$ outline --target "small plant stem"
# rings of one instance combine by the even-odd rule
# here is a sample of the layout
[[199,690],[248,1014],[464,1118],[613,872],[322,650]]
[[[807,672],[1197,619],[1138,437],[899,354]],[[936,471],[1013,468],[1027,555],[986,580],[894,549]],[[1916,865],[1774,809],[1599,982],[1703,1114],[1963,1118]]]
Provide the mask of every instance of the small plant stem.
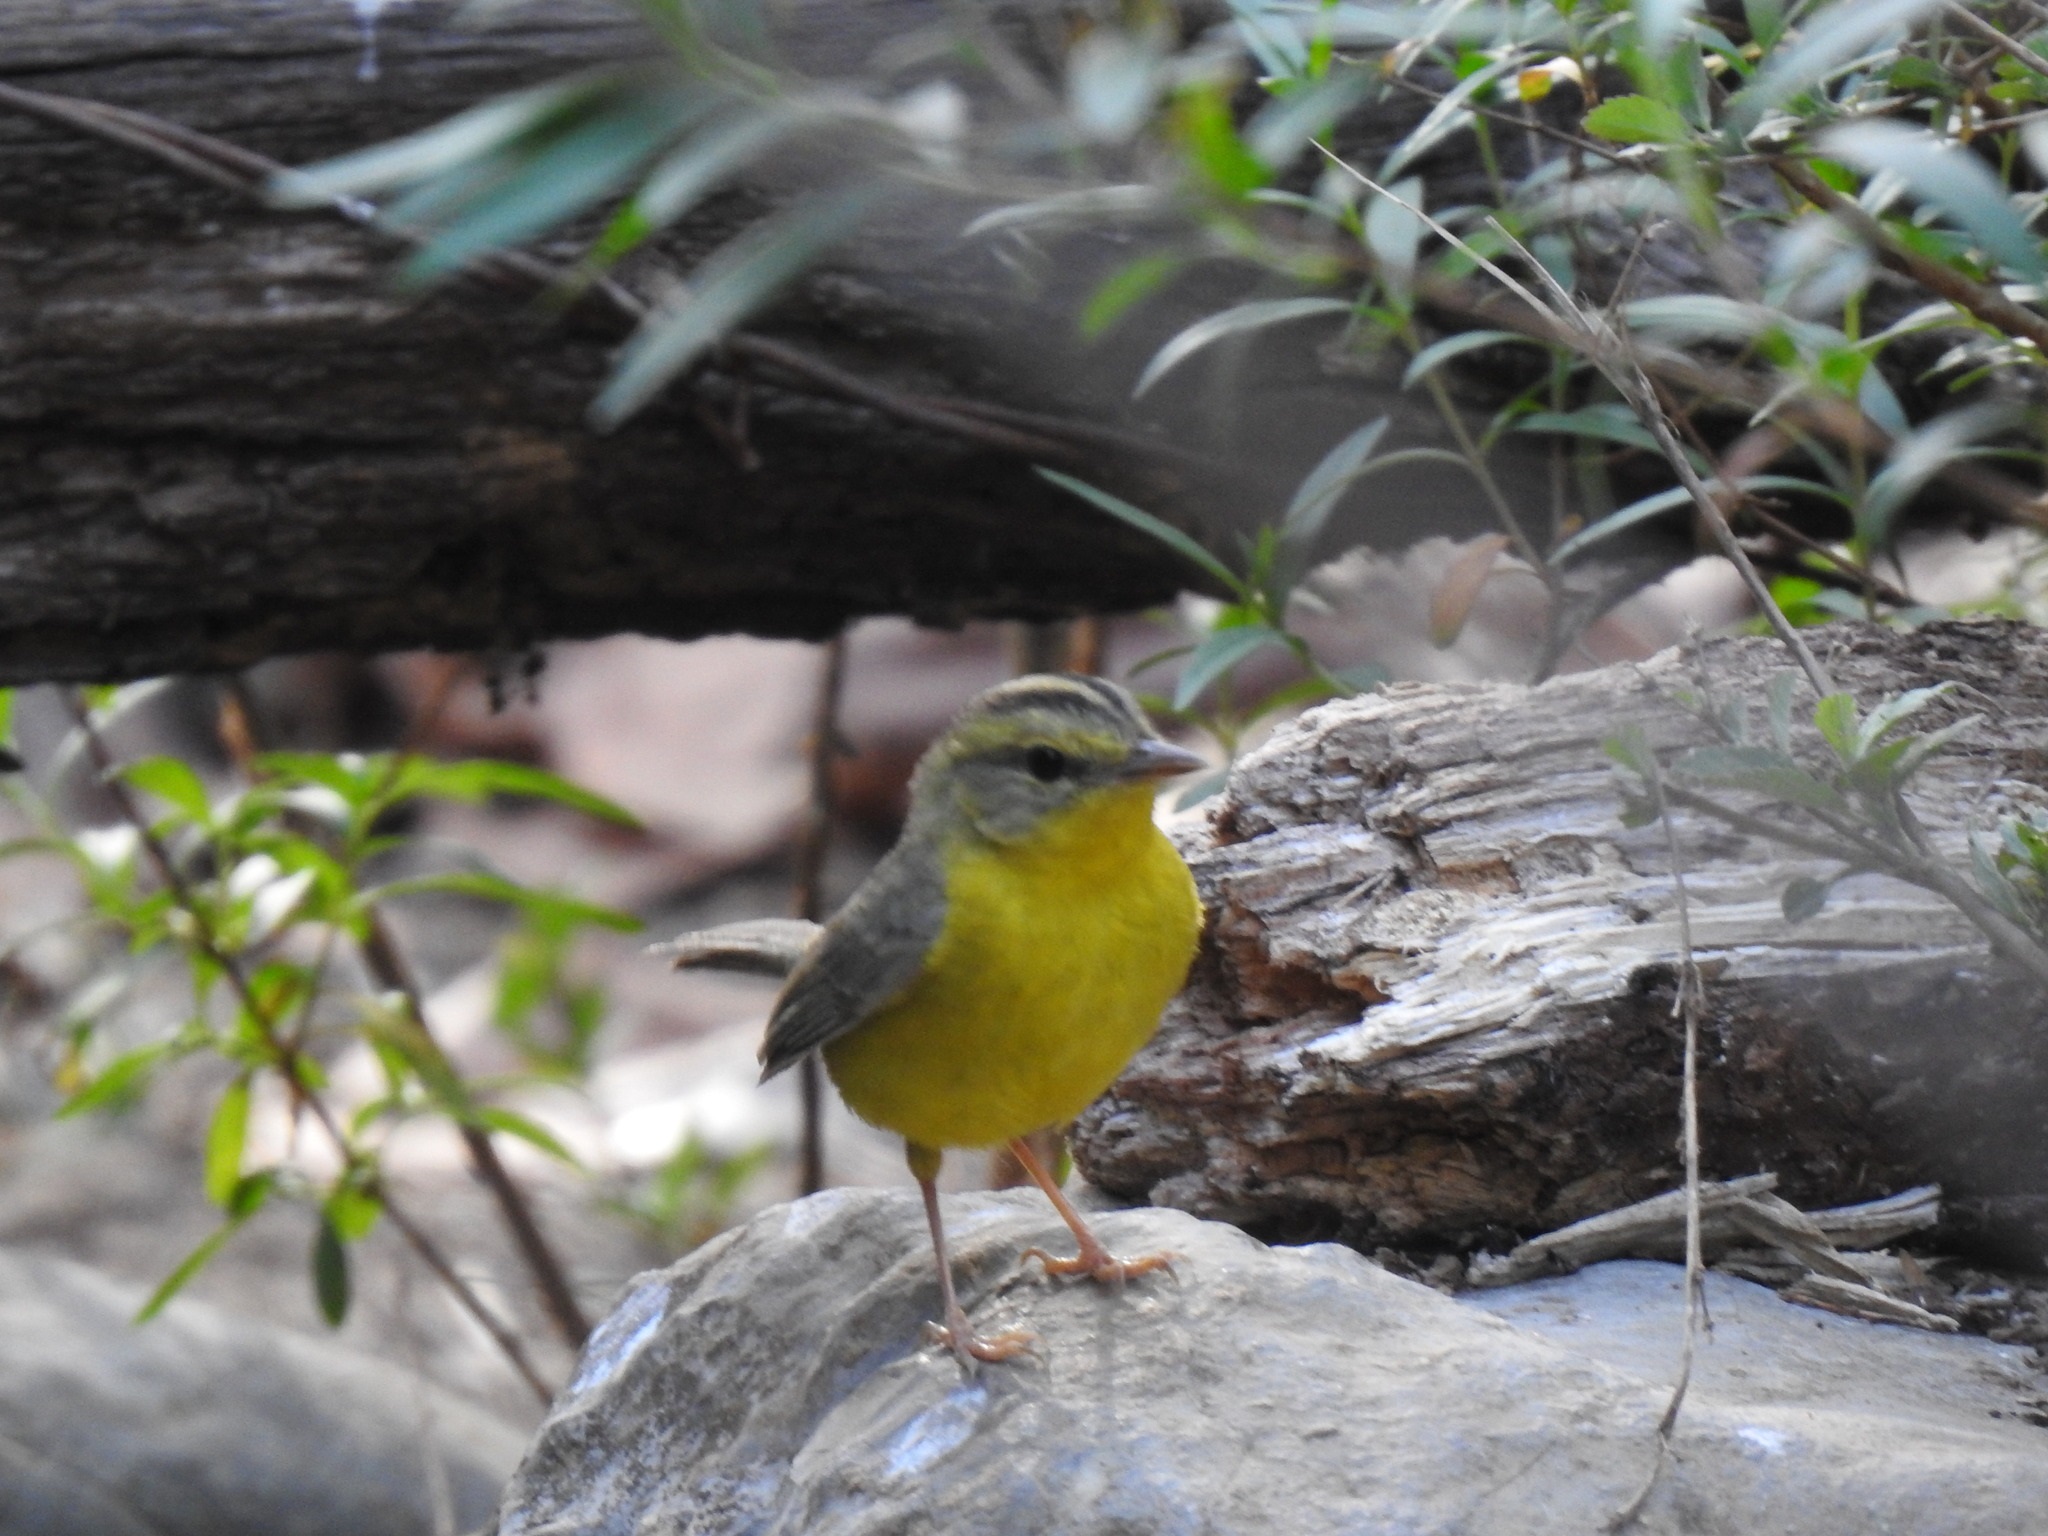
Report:
[[[807,817],[795,851],[793,906],[796,917],[819,922],[823,906],[822,883],[836,812],[832,766],[842,747],[839,719],[846,671],[847,641],[843,631],[825,644],[808,748],[809,794]],[[826,1176],[823,1141],[824,1087],[822,1065],[814,1051],[799,1064],[799,1081],[802,1101],[800,1193],[808,1195],[825,1188]]]
[[[490,1193],[532,1279],[541,1304],[558,1333],[572,1349],[581,1349],[591,1329],[561,1262],[542,1231],[528,1199],[503,1164],[489,1130],[459,1118],[456,1125],[474,1172]],[[383,913],[371,907],[361,948],[366,967],[382,990],[399,992],[424,1045],[452,1079],[456,1071],[433,1036],[418,981],[395,941]]]
[[1674,821],[1664,796],[1661,776],[1653,773],[1648,783],[1663,827],[1671,868],[1679,931],[1680,965],[1673,1015],[1682,1020],[1681,1148],[1684,1168],[1685,1216],[1685,1303],[1680,1359],[1672,1393],[1656,1427],[1657,1457],[1643,1488],[1605,1527],[1610,1536],[1635,1524],[1653,1492],[1670,1454],[1671,1440],[1688,1390],[1703,1309],[1703,1258],[1701,1238],[1700,1155],[1697,1079],[1701,985],[1693,943],[1688,896]]
[[[324,1100],[306,1085],[300,1066],[301,1050],[278,1033],[277,1022],[261,1004],[236,958],[221,947],[189,885],[141,810],[83,702],[73,693],[67,700],[96,772],[177,907],[192,922],[192,945],[227,981],[241,1007],[273,1057],[294,1105],[310,1113],[347,1165],[360,1166],[362,1158]],[[443,1281],[460,1306],[481,1324],[514,1369],[544,1405],[554,1393],[530,1363],[519,1341],[455,1270],[431,1239],[389,1195],[380,1178],[377,1191],[382,1210],[424,1263]]]
[[1556,576],[1521,526],[1521,521],[1493,475],[1484,454],[1466,426],[1444,383],[1435,371],[1430,371],[1424,382],[1440,415],[1488,500],[1503,530],[1519,555],[1548,587],[1555,588]]

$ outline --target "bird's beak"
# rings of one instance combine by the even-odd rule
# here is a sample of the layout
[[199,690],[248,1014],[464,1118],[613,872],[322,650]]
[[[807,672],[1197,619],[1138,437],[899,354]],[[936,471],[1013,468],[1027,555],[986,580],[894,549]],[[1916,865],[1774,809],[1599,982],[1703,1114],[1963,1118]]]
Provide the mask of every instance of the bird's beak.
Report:
[[1147,739],[1137,744],[1120,769],[1120,776],[1135,779],[1159,779],[1173,777],[1209,767],[1207,760],[1193,752],[1159,739]]

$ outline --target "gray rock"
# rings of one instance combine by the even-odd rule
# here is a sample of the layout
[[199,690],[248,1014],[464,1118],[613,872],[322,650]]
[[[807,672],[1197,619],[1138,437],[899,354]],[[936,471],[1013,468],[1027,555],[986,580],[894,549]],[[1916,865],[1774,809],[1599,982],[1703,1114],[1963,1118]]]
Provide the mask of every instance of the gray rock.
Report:
[[[1039,1361],[984,1368],[974,1380],[918,1333],[938,1303],[918,1204],[904,1195],[841,1190],[769,1211],[668,1270],[641,1277],[597,1334],[506,1493],[500,1535],[957,1532],[1122,1536],[1189,1533],[1589,1536],[1643,1485],[1677,1353],[1680,1294],[1671,1266],[1623,1264],[1462,1301],[1397,1278],[1342,1247],[1267,1248],[1236,1229],[1157,1209],[1100,1217],[1113,1248],[1179,1252],[1178,1281],[1151,1276],[1118,1295],[1083,1284],[1048,1285],[1018,1272],[1021,1248],[1069,1241],[1035,1193],[948,1201],[966,1301],[982,1329],[1023,1324],[1041,1337]],[[1716,1323],[1667,1466],[1640,1530],[1758,1536],[2039,1531],[2048,1502],[2048,1436],[2026,1418],[2036,1382],[2024,1352],[1971,1339],[1939,1338],[1817,1314],[1743,1282],[1714,1279]]]
[[522,1440],[518,1430],[392,1365],[195,1301],[178,1300],[146,1326],[130,1321],[147,1293],[63,1260],[0,1254],[0,1536],[410,1536],[487,1521]]

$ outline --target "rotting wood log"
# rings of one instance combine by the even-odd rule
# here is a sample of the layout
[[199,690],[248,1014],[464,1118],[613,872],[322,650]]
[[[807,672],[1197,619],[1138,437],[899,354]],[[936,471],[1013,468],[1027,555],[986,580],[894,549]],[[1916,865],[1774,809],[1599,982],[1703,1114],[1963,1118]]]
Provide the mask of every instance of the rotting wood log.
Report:
[[[1128,388],[1153,347],[1229,294],[1212,286],[1163,299],[1100,343],[1084,343],[1073,321],[1087,292],[1131,253],[1117,238],[1066,244],[1032,290],[983,243],[958,238],[975,206],[937,200],[899,212],[807,282],[765,322],[770,337],[897,399],[989,407],[985,439],[947,434],[774,368],[719,371],[603,439],[583,419],[625,328],[616,315],[550,317],[523,296],[461,284],[418,300],[391,291],[392,241],[323,215],[281,215],[138,154],[0,103],[0,681],[206,670],[302,649],[517,648],[543,639],[636,630],[681,638],[726,630],[816,638],[865,613],[902,612],[931,623],[1133,609],[1166,600],[1188,575],[1174,555],[1032,476],[1030,453],[1002,447],[1005,411],[1056,417],[1087,450],[1064,468],[1128,475],[1110,438],[1217,455],[1201,474],[1166,475],[1160,497],[1243,519],[1271,513],[1301,470],[1380,405],[1306,357],[1247,375],[1232,393],[1162,389],[1151,421],[1130,414]],[[0,17],[0,84],[134,109],[298,165],[424,126],[490,95],[649,51],[629,4],[579,0],[510,9],[482,30],[460,25],[456,0],[420,0],[380,12],[375,80],[358,77],[364,44],[353,8],[328,0],[11,0]],[[823,0],[790,13],[791,57],[817,75],[856,73],[881,42],[945,16],[939,0]],[[1332,536],[1392,544],[1480,527],[1487,516],[1461,479],[1420,472],[1375,483],[1383,494]],[[665,270],[683,273],[773,199],[772,181],[712,198],[657,255]],[[1414,441],[1432,438],[1413,401],[1391,400]]]
[[[1240,764],[1201,826],[1182,837],[1210,918],[1193,978],[1153,1041],[1074,1132],[1078,1165],[1110,1192],[1233,1220],[1270,1235],[1417,1249],[1495,1247],[1662,1192],[1678,1182],[1680,1027],[1672,1012],[1680,946],[1673,880],[1662,827],[1626,828],[1604,740],[1632,723],[1664,750],[1713,739],[1674,696],[1686,689],[1751,702],[1761,723],[1765,679],[1788,665],[1773,640],[1730,639],[1530,687],[1402,685],[1314,710]],[[1978,932],[1941,898],[1877,873],[1849,877],[1815,918],[1789,924],[1779,903],[1788,880],[1838,869],[1683,810],[1675,818],[1706,1002],[1700,1083],[1704,1171],[1716,1179],[1770,1171],[1798,1207],[1850,1204],[1936,1181],[1948,1192],[1944,1240],[2034,1266],[2048,1251],[2048,1019],[2037,985],[1993,957]],[[1938,849],[1967,871],[1969,837],[2004,811],[2048,806],[2048,634],[2023,625],[1940,622],[1907,634],[1848,624],[1815,632],[1829,669],[1861,701],[1946,680],[1959,687],[1927,708],[1927,727],[1973,713],[1983,720],[1930,765],[1909,795]]]

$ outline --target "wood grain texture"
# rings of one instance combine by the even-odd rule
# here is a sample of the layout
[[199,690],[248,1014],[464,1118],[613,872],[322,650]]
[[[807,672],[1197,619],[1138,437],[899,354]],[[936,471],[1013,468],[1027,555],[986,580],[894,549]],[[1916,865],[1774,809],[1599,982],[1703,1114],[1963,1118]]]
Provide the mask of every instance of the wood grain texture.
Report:
[[[1760,723],[1766,678],[1785,666],[1773,641],[1742,638],[1527,688],[1403,686],[1315,710],[1240,765],[1203,827],[1183,840],[1209,913],[1209,938],[1192,980],[1153,1042],[1076,1130],[1076,1159],[1108,1189],[1286,1234],[1412,1246],[1501,1244],[1657,1193],[1677,1183],[1679,1028],[1672,1014],[1679,932],[1662,829],[1626,830],[1602,740],[1633,721],[1666,749],[1709,739],[1672,696],[1683,688],[1752,701]],[[1679,823],[1698,956],[1709,987],[1701,1088],[1706,1172],[1717,1179],[1771,1170],[1797,1206],[1836,1205],[1938,1180],[1950,1195],[1950,1233],[2037,1260],[2048,1237],[2048,1039],[2039,996],[1941,899],[1876,874],[1844,881],[1820,916],[1790,927],[1778,906],[1787,879],[1834,870],[1681,812]],[[2023,625],[1942,623],[1908,634],[1839,625],[1817,633],[1835,677],[1867,706],[1881,694],[1949,679],[1960,685],[1926,723],[1979,712],[1985,721],[1927,770],[1912,798],[1941,850],[1966,865],[1967,835],[2010,807],[2048,805],[2048,638]]]
[[[679,638],[732,629],[811,638],[865,613],[903,613],[931,623],[1139,608],[1167,599],[1187,573],[1162,548],[1038,480],[1027,461],[763,375],[744,401],[751,471],[677,389],[615,435],[598,437],[583,420],[625,327],[606,317],[551,318],[523,297],[466,286],[406,299],[388,284],[396,246],[322,215],[282,215],[78,133],[0,110],[0,679],[122,676],[221,667],[306,648],[514,648],[547,638],[636,630]],[[1297,476],[1364,417],[1389,408],[1417,442],[1442,432],[1388,383],[1326,377],[1298,334],[1258,358],[1237,358],[1230,391],[1172,380],[1134,417],[1128,389],[1154,347],[1255,279],[1211,265],[1096,343],[1078,334],[1080,305],[1136,248],[1117,235],[1063,241],[1027,274],[960,232],[980,205],[936,195],[897,209],[763,319],[767,332],[895,393],[983,402],[1156,437],[1204,455],[1208,471],[1133,482],[1112,454],[1070,464],[1194,520],[1252,522],[1281,506]],[[13,0],[0,15],[0,82],[139,109],[298,165],[406,132],[504,90],[649,52],[628,5],[582,0],[514,8],[483,30],[459,25],[455,0],[418,0],[382,14],[377,80],[358,79],[362,42],[350,6],[324,0]],[[814,0],[787,11],[793,61],[818,76],[857,74],[884,40],[943,19],[938,0]],[[1330,536],[1389,545],[1482,526],[1487,514],[1459,477],[1386,475]],[[648,263],[681,274],[783,194],[786,167],[709,200]],[[700,397],[720,423],[742,408],[737,384],[714,369]]]

